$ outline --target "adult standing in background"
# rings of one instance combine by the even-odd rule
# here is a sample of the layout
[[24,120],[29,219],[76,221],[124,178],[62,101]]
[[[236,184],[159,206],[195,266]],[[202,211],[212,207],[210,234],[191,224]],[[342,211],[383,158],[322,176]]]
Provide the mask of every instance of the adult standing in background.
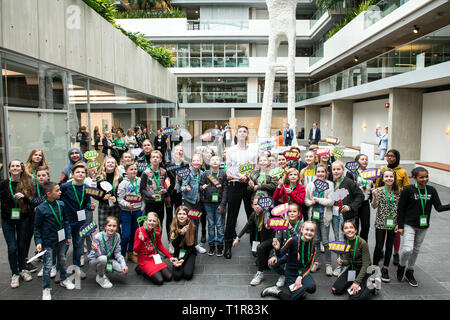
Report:
[[228,124],[227,124],[224,129],[223,131],[224,131],[223,135],[224,147],[230,147],[231,145],[232,136],[232,132]]
[[388,144],[388,127],[385,127],[385,132],[382,136],[378,128],[376,130],[376,135],[378,139],[378,146],[380,154],[380,160],[384,160],[384,157],[387,150]]
[[289,128],[289,124],[287,123],[285,124],[284,135],[284,142],[285,146],[291,146],[293,138],[294,138],[294,133],[292,128]]
[[167,149],[167,139],[165,135],[162,135],[162,130],[160,129],[158,129],[157,134],[154,139],[154,149],[160,151],[162,155],[162,162],[164,166],[165,164],[165,157]]
[[313,128],[310,129],[310,131],[308,141],[310,145],[314,144],[318,145],[321,139],[321,132],[319,127],[318,129],[318,123],[316,122],[313,123]]
[[101,137],[100,130],[99,132],[99,127],[97,126],[95,126],[93,134],[94,134],[94,144],[95,150],[99,150],[99,147],[98,147]]
[[213,141],[213,145],[217,146],[219,141],[220,132],[219,128],[217,124],[216,123],[213,129],[212,128],[212,133],[211,131],[214,140]]

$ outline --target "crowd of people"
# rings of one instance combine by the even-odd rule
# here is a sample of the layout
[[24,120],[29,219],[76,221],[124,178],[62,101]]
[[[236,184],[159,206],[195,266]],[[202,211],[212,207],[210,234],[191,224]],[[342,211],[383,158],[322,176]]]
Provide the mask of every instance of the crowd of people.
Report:
[[[337,277],[330,289],[337,295],[348,293],[350,299],[368,299],[377,289],[366,284],[370,276],[369,266],[383,261],[381,280],[390,283],[389,266],[392,253],[398,281],[405,279],[412,286],[419,286],[414,277],[414,265],[429,226],[432,206],[438,211],[450,210],[450,205],[442,205],[435,188],[428,185],[428,171],[420,166],[410,173],[416,183],[410,184],[407,171],[400,165],[400,153],[392,148],[385,153],[387,163],[376,181],[363,179],[361,174],[368,166],[367,155],[359,154],[355,160],[360,167],[355,171],[347,170],[344,163],[330,154],[316,155],[317,145],[311,145],[301,159],[288,161],[283,153],[273,154],[269,151],[260,151],[258,144],[250,144],[248,127],[238,126],[235,135],[235,144],[218,155],[209,147],[193,154],[190,160],[185,159],[182,139],[171,144],[159,129],[152,139],[139,127],[135,136],[130,129],[125,136],[121,129],[116,130],[114,139],[107,133],[102,141],[104,157],[99,168],[88,168],[84,153],[76,146],[68,150],[68,163],[58,179],[50,176],[50,168],[41,149],[32,149],[26,162],[12,160],[8,165],[9,178],[0,182],[2,228],[7,245],[12,288],[18,288],[21,281],[30,281],[37,268],[28,261],[29,253],[45,252],[42,257],[42,268],[37,275],[43,278],[43,299],[51,299],[51,280],[59,271],[59,284],[70,291],[75,286],[67,277],[66,259],[69,246],[73,246],[72,259],[74,266],[83,267],[86,254],[88,264],[96,269],[96,282],[103,288],[113,287],[107,275],[114,272],[126,275],[132,262],[136,273],[159,285],[172,280],[193,279],[197,253],[232,259],[232,249],[248,236],[248,247],[256,259],[257,272],[249,284],[255,286],[264,281],[264,272],[269,269],[279,274],[277,283],[263,289],[260,295],[296,300],[317,291],[313,274],[320,271],[323,260],[325,275]],[[259,200],[269,197],[273,200],[273,207],[287,204],[285,218],[289,223],[286,229],[275,230],[269,226],[269,220],[274,217],[270,209],[263,208]],[[333,271],[330,244],[330,226],[333,230],[334,240],[344,242],[349,249],[336,255],[337,266]],[[374,221],[376,242],[372,260],[368,245],[370,220]],[[241,230],[235,230],[242,201],[248,222]],[[326,190],[319,189],[315,183],[318,178],[327,184]],[[96,233],[92,234],[93,216],[97,208]],[[240,168],[251,163],[255,167],[246,173]],[[137,146],[143,150],[136,156],[131,150]],[[162,238],[165,231],[169,244],[164,246]],[[370,206],[377,210],[371,220]],[[166,149],[171,149],[169,160],[165,158]],[[86,273],[81,270],[81,279],[86,278]],[[313,132],[312,140],[317,138],[318,133]],[[36,246],[30,249],[33,237]],[[289,149],[301,152],[296,146]],[[208,242],[206,249],[201,245]]]

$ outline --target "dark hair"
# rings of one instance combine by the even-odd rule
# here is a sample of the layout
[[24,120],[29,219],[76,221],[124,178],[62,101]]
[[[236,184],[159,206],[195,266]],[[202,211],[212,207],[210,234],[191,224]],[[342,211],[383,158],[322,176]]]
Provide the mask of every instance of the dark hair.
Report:
[[248,127],[243,125],[238,125],[237,130],[236,128],[236,133],[234,137],[234,143],[237,144],[237,136],[236,136],[239,129],[241,128],[245,128],[247,132],[247,136],[246,141],[248,143],[249,136],[248,138],[249,131]]
[[427,172],[428,175],[428,170],[423,167],[417,167],[415,168],[411,171],[411,174],[413,178],[417,178],[417,177],[420,172]]
[[72,169],[72,174],[74,173],[76,169],[81,168],[83,168],[85,171],[87,175],[87,168],[85,164],[81,161],[79,161],[75,163]]
[[357,154],[355,158],[355,161],[359,161],[359,160],[362,156],[369,157],[365,154],[359,153],[361,154]]
[[42,188],[44,192],[45,195],[47,195],[47,193],[52,192],[52,191],[56,185],[59,185],[55,182],[49,181],[47,181],[42,184]]
[[347,223],[351,223],[356,230],[358,230],[358,228],[356,226],[355,222],[351,220],[347,220],[343,222],[341,226],[341,231],[344,231],[344,225]]
[[398,194],[400,191],[397,180],[397,176],[395,172],[392,169],[388,168],[384,168],[381,172],[381,176],[379,184],[379,187],[381,187],[385,185],[383,178],[385,172],[392,172],[394,176],[394,180],[393,187],[394,193]]

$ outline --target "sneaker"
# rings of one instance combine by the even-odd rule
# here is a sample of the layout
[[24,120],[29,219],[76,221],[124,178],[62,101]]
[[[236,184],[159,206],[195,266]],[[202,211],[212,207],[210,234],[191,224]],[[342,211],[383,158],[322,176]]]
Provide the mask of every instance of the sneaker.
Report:
[[254,277],[250,283],[250,285],[254,286],[258,285],[264,280],[264,276],[263,272],[259,271],[258,270]]
[[57,270],[56,265],[54,265],[51,270],[50,275],[51,278],[55,278],[56,274],[57,274]]
[[277,281],[276,283],[276,287],[283,287],[285,284],[285,275],[280,275],[280,276]]
[[38,268],[31,263],[27,263],[25,267],[25,271],[26,270],[31,273],[32,273],[36,272]]
[[225,250],[224,255],[225,259],[231,259],[232,256],[231,247],[225,247]]
[[197,251],[197,252],[202,254],[206,253],[206,249],[205,249],[199,244],[195,246],[195,248]]
[[408,269],[407,271],[406,269],[405,277],[409,284],[413,287],[418,287],[418,284],[414,277],[414,270]]
[[84,255],[81,255],[80,260],[80,266],[83,267],[85,262],[85,258]]
[[400,265],[398,265],[397,272],[397,279],[398,281],[402,281],[404,276],[405,271],[405,267]]
[[43,293],[42,300],[52,300],[51,293],[51,288],[47,288],[43,290]]
[[56,283],[59,283],[60,281],[60,273],[57,273],[54,279],[55,284]]
[[102,277],[98,275],[96,277],[96,282],[103,288],[107,289],[112,287],[112,283],[109,280],[105,275]]
[[393,256],[393,265],[394,265],[398,266],[399,264],[399,255],[398,253],[394,253]]
[[276,286],[269,286],[265,288],[261,291],[261,297],[270,296],[277,296],[278,294],[281,290]]
[[174,253],[174,248],[172,244],[173,243],[169,243],[169,247],[168,250],[171,255],[175,254]]
[[43,266],[40,271],[37,273],[37,277],[42,277],[43,275]]
[[311,272],[313,273],[320,269],[320,262],[314,262],[312,269],[311,267]]
[[60,286],[64,287],[69,290],[73,290],[75,287],[75,285],[68,279],[63,280],[65,281],[60,282]]
[[215,250],[215,246],[214,244],[210,244],[209,246],[209,250],[208,254],[209,256],[213,256],[215,254],[216,248]]
[[389,276],[388,269],[384,268],[382,268],[381,271],[381,280],[386,283],[391,281],[391,280]]
[[325,250],[323,243],[320,243],[320,250],[322,254],[323,252],[324,254]]
[[18,275],[13,275],[11,279],[11,285],[10,283],[11,288],[15,288],[19,287],[19,282],[20,276]]
[[24,269],[25,270],[23,270],[19,273],[21,278],[26,282],[28,282],[32,280],[32,277],[29,271]]
[[80,271],[80,279],[82,280],[86,279],[86,273],[81,270]]
[[338,276],[342,273],[342,269],[343,269],[341,266],[337,266],[333,272],[333,276],[340,277]]
[[130,261],[134,263],[137,263],[137,257],[132,253],[134,252],[128,252],[127,257],[129,262]]
[[328,276],[333,276],[333,271],[332,266],[331,264],[327,264],[326,266],[326,270],[325,274]]
[[223,245],[218,245],[217,248],[216,252],[216,256],[219,257],[223,256]]

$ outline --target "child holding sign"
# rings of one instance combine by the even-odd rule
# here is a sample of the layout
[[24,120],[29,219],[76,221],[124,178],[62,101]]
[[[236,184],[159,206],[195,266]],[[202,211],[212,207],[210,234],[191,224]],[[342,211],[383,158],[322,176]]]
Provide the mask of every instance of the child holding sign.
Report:
[[191,280],[193,276],[195,265],[196,256],[197,254],[194,243],[194,225],[192,221],[188,216],[189,209],[184,206],[179,206],[175,212],[175,216],[172,222],[169,238],[170,242],[174,248],[174,256],[178,258],[177,262],[173,263],[172,271],[174,280],[178,281],[182,279]]
[[[118,191],[118,200],[121,211],[120,214],[120,219],[122,223],[122,239],[120,244],[121,248],[121,252],[124,257],[128,253],[128,259],[135,263],[137,262],[137,258],[134,256],[133,251],[134,235],[138,227],[137,218],[142,215],[142,202],[138,201],[141,196],[139,187],[140,183],[140,178],[137,177],[137,162],[128,162],[125,166],[127,177],[119,184]],[[137,201],[130,202],[133,197],[137,197]]]
[[252,204],[253,212],[250,216],[246,224],[233,242],[232,246],[235,247],[239,244],[240,239],[246,232],[250,231],[250,240],[252,244],[252,254],[256,253],[258,270],[254,277],[250,283],[253,286],[260,284],[264,279],[264,270],[267,266],[268,261],[271,249],[272,249],[272,242],[275,232],[267,226],[268,217],[269,213],[265,214],[263,209],[258,203],[259,196],[255,195],[252,200]]
[[109,216],[105,220],[105,229],[94,236],[94,241],[92,244],[92,249],[88,256],[91,265],[95,266],[97,274],[96,277],[96,282],[103,288],[111,288],[112,285],[105,273],[111,273],[114,271],[126,275],[128,272],[128,268],[121,252],[120,241],[120,236],[118,232],[119,221],[117,217]]
[[270,176],[268,172],[269,170],[269,163],[268,159],[265,154],[260,154],[257,160],[258,168],[250,172],[248,186],[247,190],[253,194],[251,195],[257,194],[262,197],[267,196],[272,196],[275,190],[276,186],[276,178]]
[[309,183],[313,181],[316,174],[316,170],[315,153],[314,151],[308,151],[305,155],[305,160],[307,164],[307,166],[300,171],[300,179],[302,184],[306,187]]
[[375,224],[375,230],[376,244],[373,256],[374,265],[378,265],[384,245],[385,244],[384,266],[381,270],[381,280],[384,282],[390,282],[390,278],[388,273],[388,269],[393,247],[395,237],[397,229],[397,211],[400,194],[399,188],[397,184],[396,176],[393,170],[388,168],[382,169],[380,186],[372,191],[372,207],[377,209]]
[[134,250],[138,255],[138,268],[135,270],[139,273],[142,271],[155,285],[162,285],[164,281],[171,281],[173,275],[162,260],[158,250],[161,252],[174,264],[178,263],[178,259],[172,257],[162,244],[161,239],[161,226],[157,214],[153,212],[149,212],[147,215],[147,219],[144,223],[144,226],[136,230],[134,241]]
[[400,282],[405,277],[411,286],[416,287],[419,285],[414,277],[414,272],[413,268],[430,223],[430,218],[432,206],[439,212],[450,210],[450,204],[442,205],[438,194],[435,188],[428,185],[429,178],[427,170],[421,166],[413,169],[411,173],[416,183],[405,187],[401,193],[398,208],[398,233],[404,237],[403,241],[403,245],[400,252],[400,259],[397,272],[397,278]]
[[[303,206],[305,197],[305,187],[300,184],[300,179],[299,174],[297,170],[293,168],[289,168],[285,173],[282,179],[280,179],[274,193],[273,197],[274,201],[276,201],[281,198],[283,203],[287,203],[290,204],[291,202],[296,203],[300,206]],[[303,216],[301,211],[300,214],[300,221]]]
[[209,250],[208,255],[213,256],[216,252],[216,244],[217,246],[217,256],[223,256],[223,245],[225,216],[225,212],[227,201],[227,185],[228,185],[225,171],[219,169],[220,163],[220,158],[217,156],[213,156],[210,160],[211,169],[204,172],[201,177],[200,181],[201,189],[201,198],[208,220],[208,240],[210,249]]
[[70,226],[65,213],[65,207],[63,202],[59,200],[61,193],[59,185],[53,182],[45,182],[43,185],[43,190],[47,200],[36,208],[34,236],[37,252],[46,251],[43,257],[43,300],[51,300],[51,280],[50,273],[54,263],[54,256],[57,260],[57,268],[60,272],[60,285],[69,290],[75,289],[74,284],[67,278],[66,267],[66,247],[72,243]]
[[325,251],[326,276],[332,276],[331,254],[328,247],[330,226],[332,219],[332,207],[335,201],[331,199],[330,195],[333,190],[334,184],[330,181],[327,180],[327,170],[326,166],[322,164],[317,164],[316,173],[317,180],[308,184],[306,190],[305,206],[309,207],[308,212],[308,218],[313,221],[317,225],[314,242],[315,244],[317,255],[311,272],[317,271],[320,267],[319,256],[320,258],[320,243],[323,244]]
[[301,228],[301,235],[289,239],[282,247],[276,238],[273,241],[273,247],[275,247],[277,259],[280,259],[287,255],[287,262],[285,271],[286,277],[286,283],[291,291],[288,295],[276,286],[270,286],[263,289],[261,293],[261,297],[272,296],[282,300],[298,300],[305,297],[307,292],[313,294],[316,290],[316,284],[310,272],[312,267],[316,251],[313,241],[317,225],[310,221],[305,221]]

